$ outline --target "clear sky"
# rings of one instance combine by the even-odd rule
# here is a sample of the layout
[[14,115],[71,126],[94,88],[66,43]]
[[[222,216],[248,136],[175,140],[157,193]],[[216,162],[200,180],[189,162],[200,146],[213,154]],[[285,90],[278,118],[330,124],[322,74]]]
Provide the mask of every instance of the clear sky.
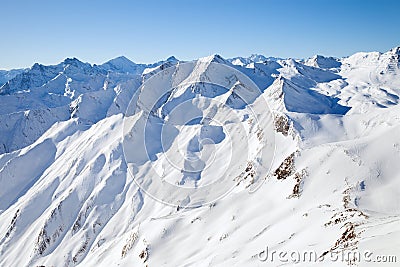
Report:
[[263,54],[267,56],[304,58],[317,54],[337,56],[346,56],[358,51],[386,51],[400,44],[399,16],[400,0],[224,0],[129,0],[123,1],[113,0],[0,0],[0,21],[1,29],[0,52],[0,69],[27,67],[36,62],[47,64],[57,64],[67,57],[75,57],[91,63],[101,63],[122,54],[137,63],[148,63],[157,61],[173,55],[182,60],[188,60],[217,53],[224,57],[247,56],[253,53]]

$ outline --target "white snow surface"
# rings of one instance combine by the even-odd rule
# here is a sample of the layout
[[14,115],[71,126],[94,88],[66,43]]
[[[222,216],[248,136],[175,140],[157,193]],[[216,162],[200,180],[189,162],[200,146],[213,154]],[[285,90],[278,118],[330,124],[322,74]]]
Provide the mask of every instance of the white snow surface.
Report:
[[[191,62],[180,61],[173,57],[153,64],[136,64],[123,56],[100,65],[93,65],[71,58],[53,66],[35,65],[6,79],[0,89],[0,266],[360,266],[376,266],[379,256],[393,256],[397,263],[380,263],[379,266],[397,266],[400,261],[400,108],[400,47],[384,52],[359,53],[340,59],[318,56],[305,60],[268,58],[257,55],[246,58],[227,59],[214,55]],[[335,260],[328,257],[334,253],[364,254],[371,251],[370,259],[349,257]],[[297,260],[293,255],[315,252],[314,260]]]

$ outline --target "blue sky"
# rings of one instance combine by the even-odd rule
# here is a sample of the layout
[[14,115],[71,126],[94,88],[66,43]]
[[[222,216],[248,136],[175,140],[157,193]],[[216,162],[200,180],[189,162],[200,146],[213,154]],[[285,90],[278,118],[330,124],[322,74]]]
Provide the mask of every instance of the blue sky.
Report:
[[46,64],[55,64],[67,57],[75,57],[91,63],[100,63],[123,54],[135,62],[148,63],[164,59],[173,54],[179,59],[188,60],[217,53],[224,57],[247,56],[253,53],[259,53],[268,56],[305,58],[317,54],[337,56],[346,56],[358,51],[386,51],[393,47],[400,45],[399,20],[400,1],[396,0],[248,0],[177,0],[122,1],[84,0],[46,0],[1,0],[0,4],[1,16],[0,69],[7,69],[31,66],[35,62]]

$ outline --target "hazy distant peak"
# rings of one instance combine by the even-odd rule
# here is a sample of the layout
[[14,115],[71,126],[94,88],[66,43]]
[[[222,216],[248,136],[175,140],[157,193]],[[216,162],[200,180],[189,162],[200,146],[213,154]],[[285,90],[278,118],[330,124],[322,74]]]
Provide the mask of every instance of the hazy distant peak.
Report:
[[176,62],[179,61],[175,56],[171,56],[167,58],[166,61],[172,62]]
[[337,68],[341,66],[341,63],[339,59],[332,57],[327,57],[320,55],[316,55],[311,58],[305,61],[305,65],[326,69]]
[[122,64],[136,64],[127,58],[128,57],[123,56],[119,56],[117,57],[112,59],[104,63],[104,64],[108,63],[117,64],[115,65]]
[[124,56],[119,56],[104,63],[104,64],[100,65],[101,68],[106,70],[108,71],[112,71],[124,73],[140,73],[145,67],[141,64],[137,64],[133,62]]

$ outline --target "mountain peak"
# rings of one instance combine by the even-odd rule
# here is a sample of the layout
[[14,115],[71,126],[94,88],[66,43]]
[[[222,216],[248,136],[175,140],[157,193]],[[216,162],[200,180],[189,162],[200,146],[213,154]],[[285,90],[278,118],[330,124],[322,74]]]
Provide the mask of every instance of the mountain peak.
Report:
[[114,71],[124,73],[137,73],[142,71],[145,67],[141,64],[137,64],[131,61],[131,60],[124,56],[119,56],[106,62],[99,66],[102,68],[108,71]]
[[318,55],[318,54],[305,61],[305,65],[315,67],[326,69],[337,68],[341,66],[341,62],[337,59],[333,57],[326,57],[322,55]]
[[131,60],[126,57],[122,55],[123,56],[119,56],[106,62],[107,63],[121,64],[122,63],[131,64],[135,64],[135,63],[131,61]]
[[248,57],[236,57],[228,59],[228,61],[232,63],[234,65],[238,65],[242,66],[247,65],[251,63],[263,63],[267,61],[276,61],[282,58],[272,57],[265,57],[264,55],[258,54],[252,54]]
[[256,63],[261,62],[263,62],[267,60],[268,59],[264,56],[260,54],[251,54],[249,58],[251,60]]
[[75,57],[71,58],[67,58],[62,62],[65,64],[74,65],[84,63],[80,61],[80,60]]
[[223,57],[218,54],[215,54],[205,57],[199,59],[199,61],[206,62],[214,63],[231,64],[223,58]]
[[30,68],[33,70],[42,70],[44,66],[42,64],[38,63],[34,63],[34,65]]
[[171,62],[175,62],[179,61],[175,56],[171,56],[167,58],[166,61]]

